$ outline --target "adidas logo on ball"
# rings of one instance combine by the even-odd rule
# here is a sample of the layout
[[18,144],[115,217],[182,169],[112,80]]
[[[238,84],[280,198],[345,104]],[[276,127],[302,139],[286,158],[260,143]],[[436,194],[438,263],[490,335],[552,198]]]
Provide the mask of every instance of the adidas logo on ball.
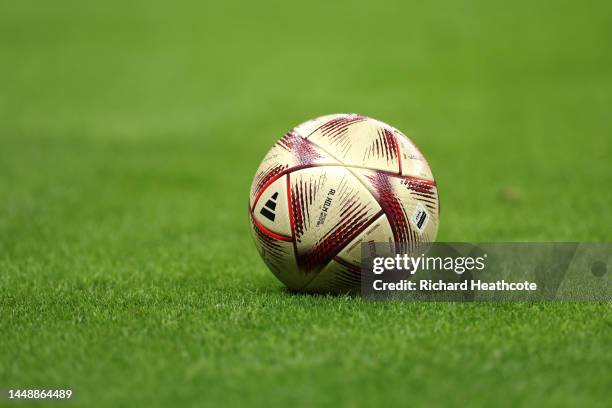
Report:
[[278,196],[278,192],[276,192],[271,196],[272,197],[266,201],[264,208],[263,206],[260,212],[264,217],[265,217],[271,221],[274,222],[275,218],[276,200]]

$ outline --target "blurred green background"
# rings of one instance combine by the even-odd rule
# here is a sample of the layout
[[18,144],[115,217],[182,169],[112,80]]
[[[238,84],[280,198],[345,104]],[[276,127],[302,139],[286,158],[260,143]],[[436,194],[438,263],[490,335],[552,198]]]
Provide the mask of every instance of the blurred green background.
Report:
[[410,136],[429,160],[440,189],[442,241],[611,241],[612,155],[610,108],[612,101],[612,5],[606,1],[338,2],[272,2],[36,1],[0,2],[0,350],[0,386],[72,386],[80,403],[113,406],[243,403],[370,405],[376,403],[472,403],[485,406],[496,404],[605,405],[610,402],[611,312],[610,304],[477,305],[368,303],[357,299],[289,295],[262,265],[249,235],[246,208],[250,181],[262,156],[285,131],[308,118],[335,112],[357,112],[388,122]]

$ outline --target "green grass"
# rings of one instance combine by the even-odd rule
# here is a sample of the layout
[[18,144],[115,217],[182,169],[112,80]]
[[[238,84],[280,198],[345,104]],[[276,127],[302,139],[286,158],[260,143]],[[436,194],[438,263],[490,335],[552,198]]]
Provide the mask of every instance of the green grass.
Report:
[[0,4],[0,364],[0,387],[73,387],[80,406],[217,405],[255,403],[285,406],[342,405],[491,405],[610,406],[612,321],[611,304],[458,304],[372,303],[349,297],[300,296],[287,293],[260,261],[249,234],[246,205],[251,176],[266,151],[288,128],[311,117],[334,112],[358,112],[384,120],[409,134],[428,158],[440,187],[441,211],[440,241],[611,241],[612,184],[610,107],[612,103],[612,8],[607,2],[471,2],[385,3],[271,2],[203,4],[185,3],[21,1]]

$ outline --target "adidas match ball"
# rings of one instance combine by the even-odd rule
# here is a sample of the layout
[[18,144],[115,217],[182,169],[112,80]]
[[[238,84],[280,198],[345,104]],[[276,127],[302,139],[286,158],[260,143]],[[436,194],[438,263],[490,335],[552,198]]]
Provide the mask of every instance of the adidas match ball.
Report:
[[435,240],[439,222],[439,204],[436,185],[428,163],[416,146],[400,131],[378,120],[355,114],[337,114],[321,117],[301,124],[285,134],[270,150],[257,170],[250,192],[249,211],[252,234],[261,257],[278,279],[292,290],[310,292],[344,292],[353,291],[360,288],[362,243],[389,242],[395,245],[414,245]]

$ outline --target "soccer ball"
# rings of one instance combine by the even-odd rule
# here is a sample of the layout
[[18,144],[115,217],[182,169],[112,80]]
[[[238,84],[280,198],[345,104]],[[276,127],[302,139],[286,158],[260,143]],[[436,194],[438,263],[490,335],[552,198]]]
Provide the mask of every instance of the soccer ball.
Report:
[[360,287],[362,242],[375,251],[375,242],[388,242],[400,249],[435,240],[439,221],[439,203],[436,185],[428,163],[414,144],[398,130],[378,120],[357,114],[334,114],[307,121],[287,133],[272,147],[258,168],[250,190],[249,213],[252,233],[259,253],[271,271],[292,290],[310,292],[352,292]]

